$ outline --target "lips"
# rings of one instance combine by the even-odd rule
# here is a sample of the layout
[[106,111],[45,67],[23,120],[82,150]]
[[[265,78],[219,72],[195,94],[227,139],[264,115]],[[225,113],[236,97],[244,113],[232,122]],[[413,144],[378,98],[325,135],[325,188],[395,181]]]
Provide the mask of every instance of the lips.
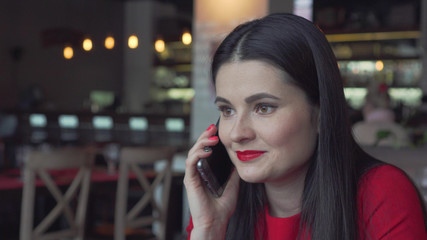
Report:
[[245,151],[236,151],[238,159],[241,161],[249,161],[259,157],[265,153],[265,151],[258,151],[252,150],[249,150]]

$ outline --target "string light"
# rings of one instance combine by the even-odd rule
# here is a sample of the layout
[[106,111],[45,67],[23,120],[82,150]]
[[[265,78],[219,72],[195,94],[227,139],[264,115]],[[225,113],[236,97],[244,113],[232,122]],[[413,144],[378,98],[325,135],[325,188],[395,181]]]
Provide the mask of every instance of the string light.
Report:
[[162,39],[158,39],[157,41],[156,39],[155,46],[155,50],[160,53],[164,51],[165,49],[165,43]]
[[[128,47],[132,49],[136,49],[139,45],[139,41],[138,37],[134,34],[133,34],[129,36],[128,41]],[[160,38],[156,40],[155,45],[155,50],[160,53],[164,52],[166,49],[166,45],[163,39]],[[110,35],[105,38],[104,45],[106,49],[113,49],[115,46],[115,39],[114,37]],[[192,36],[190,32],[186,30],[185,30],[182,35],[182,43],[185,45],[190,45],[192,42]],[[65,59],[69,59],[73,58],[74,54],[74,49],[70,46],[66,46],[63,50],[63,54]],[[91,51],[93,48],[93,41],[89,38],[85,38],[83,41],[82,46],[85,51]]]
[[138,47],[138,37],[135,35],[131,35],[128,40],[128,44],[129,48],[134,49]]
[[83,48],[85,51],[89,51],[92,50],[93,44],[91,39],[90,38],[86,38],[85,40],[84,38],[83,44]]
[[115,41],[113,37],[112,36],[108,36],[107,38],[106,36],[105,43],[105,48],[108,49],[113,49],[115,44]]
[[73,56],[73,48],[69,46],[66,46],[63,51],[64,58],[67,59],[71,59]]
[[192,35],[188,32],[187,31],[183,33],[182,36],[182,40],[183,44],[187,45],[191,44],[192,40]]

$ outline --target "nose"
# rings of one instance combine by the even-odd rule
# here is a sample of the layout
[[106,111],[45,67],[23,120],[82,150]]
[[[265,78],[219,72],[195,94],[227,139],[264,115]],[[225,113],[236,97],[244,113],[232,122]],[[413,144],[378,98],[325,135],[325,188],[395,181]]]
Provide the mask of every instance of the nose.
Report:
[[241,116],[237,118],[233,122],[232,128],[229,134],[230,134],[230,138],[233,142],[240,143],[244,143],[250,141],[255,138],[255,132],[252,126],[252,122],[250,118],[251,117]]

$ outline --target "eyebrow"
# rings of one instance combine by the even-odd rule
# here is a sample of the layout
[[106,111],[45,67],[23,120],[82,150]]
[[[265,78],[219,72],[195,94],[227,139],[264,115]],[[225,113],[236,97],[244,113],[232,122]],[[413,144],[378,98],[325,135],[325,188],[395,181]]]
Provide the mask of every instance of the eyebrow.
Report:
[[226,99],[222,97],[219,97],[217,96],[214,102],[215,104],[219,102],[223,102],[227,104],[230,104],[231,106],[231,102]]
[[248,103],[248,104],[260,99],[269,98],[276,100],[280,100],[280,98],[268,93],[257,93],[259,94],[255,94],[246,98],[245,97],[245,102]]
[[[280,100],[280,98],[268,93],[259,93],[250,96],[246,98],[245,97],[245,102],[249,104],[260,99],[269,98],[276,100]],[[231,104],[232,103],[228,100],[222,97],[218,97],[218,95],[215,100],[215,103],[219,102],[223,102],[227,104]]]

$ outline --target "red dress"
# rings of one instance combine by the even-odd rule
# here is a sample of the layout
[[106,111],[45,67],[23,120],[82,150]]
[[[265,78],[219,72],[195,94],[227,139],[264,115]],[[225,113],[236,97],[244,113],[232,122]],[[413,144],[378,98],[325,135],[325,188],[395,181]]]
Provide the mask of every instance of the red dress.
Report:
[[[358,208],[360,219],[360,240],[367,240],[390,239],[395,240],[422,240],[427,239],[427,235],[425,227],[421,205],[415,189],[410,181],[402,171],[395,167],[388,165],[382,165],[369,170],[361,179],[359,183],[358,198]],[[267,240],[280,240],[297,239],[298,231],[301,214],[297,214],[287,218],[279,218],[270,216],[267,210],[266,215],[266,225],[268,236]],[[191,221],[187,229],[189,240],[193,225]]]

